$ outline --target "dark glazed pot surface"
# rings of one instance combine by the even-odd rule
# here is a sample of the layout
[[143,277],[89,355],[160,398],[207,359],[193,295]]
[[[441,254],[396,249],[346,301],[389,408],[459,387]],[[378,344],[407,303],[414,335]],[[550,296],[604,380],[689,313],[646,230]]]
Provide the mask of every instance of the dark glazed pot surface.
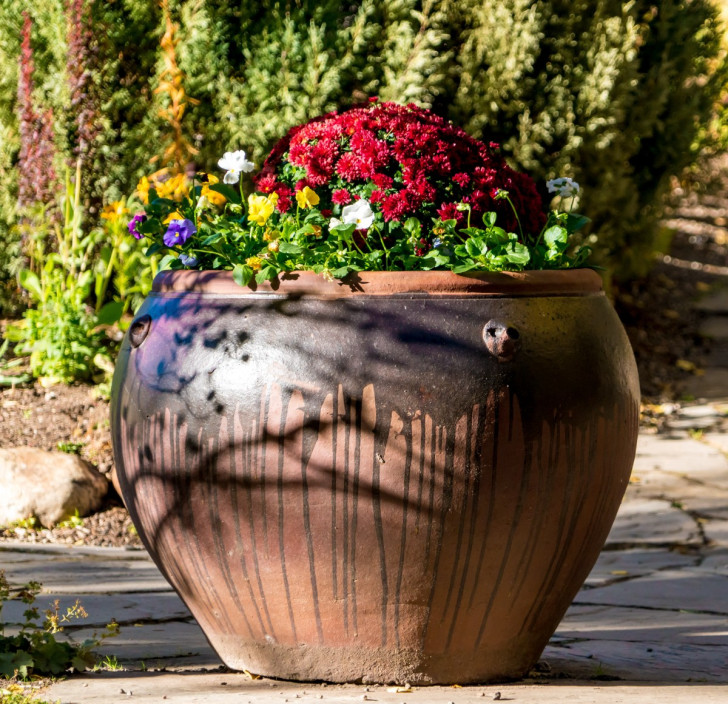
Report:
[[112,425],[117,466],[124,499],[149,550],[229,667],[292,679],[439,682],[491,681],[522,676],[533,665],[599,554],[628,481],[635,450],[639,398],[635,365],[627,339],[593,271],[461,276],[443,272],[364,273],[342,285],[305,272],[253,291],[239,288],[225,272],[181,272],[160,274],[122,346],[112,392]]

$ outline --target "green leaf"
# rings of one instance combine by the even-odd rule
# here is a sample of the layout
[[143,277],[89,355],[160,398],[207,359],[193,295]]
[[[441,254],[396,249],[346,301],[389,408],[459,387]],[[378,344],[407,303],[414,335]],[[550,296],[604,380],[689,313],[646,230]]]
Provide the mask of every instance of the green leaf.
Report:
[[510,236],[503,228],[497,227],[493,227],[488,231],[487,240],[491,246],[495,244],[503,244],[508,242],[512,239],[517,240],[517,235]]
[[331,272],[332,276],[338,279],[342,279],[348,275],[352,270],[349,266],[345,266],[336,269]]
[[12,678],[15,673],[15,667],[13,661],[13,653],[9,652],[0,652],[0,675],[8,679]]
[[174,254],[166,254],[160,261],[158,267],[160,272],[172,268],[172,264],[179,261],[178,255]]
[[411,217],[405,221],[404,226],[405,231],[412,235],[419,237],[421,233],[421,223],[417,218]]
[[222,232],[215,232],[203,240],[200,246],[205,247],[210,245],[218,241],[222,236]]
[[279,252],[285,254],[299,254],[304,251],[302,247],[291,242],[281,241],[279,244]]
[[520,243],[513,243],[512,247],[510,247],[505,256],[506,260],[511,263],[521,266],[525,266],[530,260],[530,253],[528,247]]
[[233,280],[242,287],[248,286],[250,282],[253,278],[254,272],[252,268],[246,265],[240,264],[236,264],[233,269]]
[[92,668],[95,664],[95,658],[92,652],[83,651],[85,652],[80,652],[73,657],[70,664],[76,672],[84,672],[84,671]]
[[476,262],[470,260],[452,268],[453,273],[464,273],[470,271],[476,267]]
[[226,197],[226,199],[232,203],[240,205],[242,202],[240,194],[237,190],[232,188],[230,185],[221,182],[215,184],[209,185],[209,189]]
[[342,223],[329,231],[336,235],[343,240],[347,240],[351,238],[351,236],[356,228],[356,224],[351,224],[347,225]]
[[489,212],[484,215],[483,221],[487,227],[493,227],[495,224],[498,215],[494,212]]
[[146,249],[145,255],[148,257],[152,256],[163,250],[164,245],[158,242],[154,242],[151,246]]
[[123,302],[119,301],[114,301],[106,304],[98,311],[96,318],[96,323],[99,325],[112,325],[120,320],[123,310]]
[[436,250],[431,250],[429,253],[420,259],[420,264],[422,269],[427,270],[433,269],[437,267],[446,265],[451,260],[448,256]]
[[474,237],[470,237],[465,243],[465,247],[468,255],[472,257],[477,257],[484,253],[482,249],[487,249],[482,241]]
[[258,273],[255,277],[256,283],[261,284],[265,282],[265,281],[272,280],[276,278],[278,272],[276,268],[271,266],[267,266],[260,271]]
[[42,301],[42,290],[39,278],[34,272],[24,269],[19,274],[19,282],[21,286],[27,290],[36,301]]
[[575,233],[591,222],[591,219],[583,215],[576,213],[568,213],[565,226],[569,233]]
[[551,249],[560,247],[558,246],[562,244],[562,248],[566,246],[568,239],[568,234],[566,229],[560,226],[552,226],[543,233],[543,237],[544,241]]

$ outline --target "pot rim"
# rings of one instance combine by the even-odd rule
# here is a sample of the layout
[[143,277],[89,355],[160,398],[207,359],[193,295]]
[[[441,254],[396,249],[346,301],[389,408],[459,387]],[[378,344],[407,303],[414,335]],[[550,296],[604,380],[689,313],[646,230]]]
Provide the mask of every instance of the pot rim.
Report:
[[515,272],[485,272],[458,274],[448,271],[391,271],[359,272],[350,275],[343,280],[327,280],[322,275],[307,271],[297,271],[284,274],[276,281],[242,287],[233,280],[231,270],[181,270],[160,272],[154,279],[151,295],[168,295],[193,294],[220,296],[262,295],[266,296],[332,298],[403,295],[408,296],[445,296],[472,295],[493,297],[504,296],[576,296],[603,295],[602,278],[593,270],[587,269]]

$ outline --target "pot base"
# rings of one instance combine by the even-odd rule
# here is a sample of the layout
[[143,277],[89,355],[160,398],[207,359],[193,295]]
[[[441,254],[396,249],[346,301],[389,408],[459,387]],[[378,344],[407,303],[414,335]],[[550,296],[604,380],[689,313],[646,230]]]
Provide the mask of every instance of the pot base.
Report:
[[354,646],[332,647],[303,644],[292,646],[270,642],[264,643],[246,641],[234,636],[207,633],[226,666],[237,671],[247,671],[260,675],[295,681],[322,681],[338,683],[437,685],[491,683],[516,680],[526,676],[540,654],[541,648],[533,651],[524,648],[521,642],[517,646],[455,657],[450,653],[439,655],[426,655],[414,649],[367,648]]

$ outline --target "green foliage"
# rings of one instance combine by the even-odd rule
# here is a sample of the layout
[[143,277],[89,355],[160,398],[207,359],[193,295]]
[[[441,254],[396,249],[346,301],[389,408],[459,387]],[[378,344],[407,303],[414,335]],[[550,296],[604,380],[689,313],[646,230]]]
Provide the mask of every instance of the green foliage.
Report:
[[42,586],[36,582],[31,582],[13,590],[5,577],[4,572],[0,571],[0,617],[5,603],[12,599],[21,600],[27,607],[23,615],[24,619],[15,635],[5,635],[4,622],[0,619],[0,677],[26,679],[33,675],[56,676],[71,670],[82,671],[94,666],[96,659],[92,651],[106,639],[117,635],[119,631],[117,623],[108,624],[105,631],[79,643],[66,639],[60,640],[57,636],[69,623],[88,616],[78,600],[62,613],[57,599],[42,616],[35,603]]
[[469,21],[462,25],[463,48],[457,59],[462,73],[456,90],[454,116],[476,136],[487,135],[503,143],[515,163],[539,180],[565,174],[574,176],[584,188],[579,207],[593,218],[592,233],[598,234],[597,255],[623,278],[649,269],[662,197],[668,188],[670,175],[677,174],[694,159],[693,142],[715,99],[725,63],[716,60],[721,31],[709,0],[654,2],[575,1],[564,7],[562,3],[513,0],[487,4],[468,0]]
[[[18,343],[15,350],[18,355],[29,355],[31,373],[46,385],[90,379],[98,370],[109,370],[113,366],[100,323],[111,324],[121,316],[121,305],[107,304],[108,308],[95,311],[88,305],[93,290],[105,292],[110,274],[108,266],[95,274],[93,267],[93,255],[100,244],[102,231],[92,230],[86,235],[82,227],[82,211],[80,207],[80,170],[76,171],[75,187],[67,177],[66,192],[60,203],[65,222],[62,226],[48,223],[45,229],[38,227],[34,230],[31,254],[32,268],[20,271],[19,281],[30,297],[33,305],[25,311],[22,321],[8,326],[6,337]],[[51,237],[55,240],[50,248],[48,241]]]
[[22,373],[18,373],[14,371],[23,365],[23,359],[5,359],[8,352],[10,340],[5,339],[0,345],[0,386],[13,386],[22,384],[29,381],[30,377],[26,374]]
[[[161,264],[163,268],[180,269],[190,266],[205,269],[232,269],[234,279],[241,287],[272,280],[287,272],[306,270],[341,279],[357,271],[449,270],[459,273],[479,271],[511,271],[577,268],[585,266],[591,250],[585,246],[574,248],[573,234],[589,222],[589,218],[568,212],[552,211],[540,234],[521,231],[519,215],[508,193],[501,190],[495,199],[507,201],[515,216],[520,232],[509,232],[496,224],[496,212],[485,213],[481,227],[471,226],[471,206],[463,203],[457,208],[468,212],[466,227],[459,226],[456,220],[435,220],[433,228],[416,216],[402,222],[385,222],[380,214],[375,215],[366,199],[374,185],[360,186],[362,198],[349,208],[360,209],[358,216],[334,205],[334,213],[343,219],[330,219],[321,212],[319,196],[308,187],[299,193],[298,207],[285,213],[275,211],[278,195],[250,194],[246,205],[239,193],[225,183],[208,186],[211,191],[227,195],[227,201],[221,211],[200,203],[203,186],[193,183],[188,196],[178,201],[158,196],[155,190],[150,190],[145,219],[135,226],[150,241],[149,254],[168,251]],[[168,245],[164,240],[168,219],[174,213],[178,214],[174,221],[190,229],[190,236],[179,244]],[[423,251],[425,227],[437,236],[430,252]]]
[[[28,683],[22,683],[14,682],[6,687],[0,688],[0,702],[3,704],[52,704],[44,700],[38,699],[34,691],[34,686]],[[59,699],[53,704],[60,704]]]

